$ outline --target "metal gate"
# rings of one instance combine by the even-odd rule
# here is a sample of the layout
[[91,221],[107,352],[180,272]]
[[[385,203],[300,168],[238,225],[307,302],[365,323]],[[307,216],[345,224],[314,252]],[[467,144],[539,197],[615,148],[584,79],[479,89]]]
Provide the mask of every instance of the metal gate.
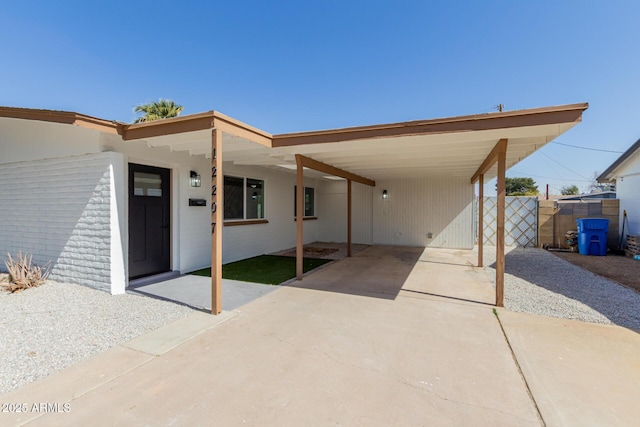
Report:
[[[532,247],[537,247],[537,225],[538,201],[537,197],[513,196],[506,197],[505,214],[505,245],[509,246]],[[497,209],[497,197],[484,197],[484,243],[490,245],[496,245]],[[477,230],[478,211],[476,198],[475,230]]]

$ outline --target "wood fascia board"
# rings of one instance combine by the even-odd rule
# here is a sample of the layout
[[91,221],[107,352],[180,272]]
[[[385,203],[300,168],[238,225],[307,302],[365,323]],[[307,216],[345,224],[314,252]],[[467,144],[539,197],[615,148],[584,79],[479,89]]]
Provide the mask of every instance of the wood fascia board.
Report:
[[132,140],[148,138],[210,129],[214,128],[214,116],[213,111],[209,112],[186,116],[141,123],[126,125],[124,129],[124,140]]
[[143,123],[133,124],[125,126],[125,140],[131,140],[148,138],[217,128],[223,132],[237,136],[257,143],[267,147],[271,147],[271,135],[258,129],[245,124],[220,113],[213,111],[209,112]]
[[475,115],[387,124],[308,132],[273,135],[273,147],[284,147],[297,145],[340,142],[364,139],[371,139],[404,136],[476,131],[566,123],[581,122],[582,112],[588,108],[588,103],[581,103],[554,107],[481,114]]
[[214,112],[214,126],[223,130],[223,132],[237,136],[270,148],[272,147],[272,136],[265,132],[236,120],[221,113]]
[[375,187],[375,181],[327,164],[299,154],[295,154],[296,161],[301,163],[305,167],[331,175],[340,177],[366,185]]
[[10,107],[0,107],[0,117],[38,121],[62,124],[68,124],[114,134],[122,134],[123,124],[73,112],[49,110],[34,109]]
[[481,174],[483,175],[497,162],[499,153],[503,152],[506,153],[508,139],[500,139],[471,178],[471,184],[475,184],[478,180]]

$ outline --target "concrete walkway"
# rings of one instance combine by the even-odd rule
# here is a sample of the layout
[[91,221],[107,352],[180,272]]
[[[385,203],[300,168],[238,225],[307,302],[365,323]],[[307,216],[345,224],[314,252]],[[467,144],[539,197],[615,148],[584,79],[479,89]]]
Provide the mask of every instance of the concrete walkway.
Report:
[[[154,283],[129,288],[128,292],[174,301],[191,307],[211,311],[211,278],[194,275],[184,275],[179,277]],[[222,281],[222,292],[223,310],[234,310],[279,288],[276,286],[226,279]]]
[[[49,403],[59,403],[61,412],[0,413],[0,424],[59,425],[400,425],[463,425],[486,426],[542,425],[539,408],[547,425],[637,425],[640,391],[636,386],[640,375],[638,334],[621,329],[498,311],[500,322],[487,302],[494,293],[483,271],[470,267],[471,252],[372,247],[349,259],[345,259],[245,305],[241,311],[224,312],[216,317],[198,313],[2,397],[3,402]],[[558,356],[571,355],[568,363],[558,362]]]

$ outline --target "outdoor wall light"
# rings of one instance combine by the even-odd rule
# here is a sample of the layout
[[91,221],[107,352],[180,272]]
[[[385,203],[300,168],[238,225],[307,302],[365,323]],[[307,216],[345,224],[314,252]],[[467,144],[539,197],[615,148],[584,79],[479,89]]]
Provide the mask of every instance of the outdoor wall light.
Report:
[[190,171],[190,183],[191,187],[200,187],[201,185],[201,177],[198,173],[194,171]]
[[388,200],[388,193],[386,189],[382,191],[382,199],[384,200]]

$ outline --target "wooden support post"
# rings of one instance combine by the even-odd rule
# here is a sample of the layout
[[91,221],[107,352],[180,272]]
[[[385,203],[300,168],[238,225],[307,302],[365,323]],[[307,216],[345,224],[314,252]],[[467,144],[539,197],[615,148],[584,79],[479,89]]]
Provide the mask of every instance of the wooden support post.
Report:
[[222,131],[214,128],[212,131],[211,192],[211,299],[211,312],[215,315],[219,314],[222,310],[222,241],[224,202],[224,182],[222,167]]
[[479,177],[479,184],[478,207],[478,267],[483,267],[483,248],[484,240],[483,242],[484,208],[484,176],[482,173]]
[[347,199],[348,197],[347,204],[347,256],[350,257],[352,256],[352,182],[349,178],[347,181]]
[[302,280],[303,274],[303,256],[304,252],[303,245],[303,229],[304,207],[304,191],[303,168],[302,159],[300,155],[296,155],[297,171],[296,203],[296,224],[297,228],[296,261],[296,274],[297,280]]
[[499,150],[497,160],[498,167],[497,180],[497,221],[496,244],[496,306],[500,307],[504,307],[504,284],[505,262],[505,217],[506,195],[506,181],[505,177],[506,167],[506,152],[507,148],[506,139],[502,148]]

